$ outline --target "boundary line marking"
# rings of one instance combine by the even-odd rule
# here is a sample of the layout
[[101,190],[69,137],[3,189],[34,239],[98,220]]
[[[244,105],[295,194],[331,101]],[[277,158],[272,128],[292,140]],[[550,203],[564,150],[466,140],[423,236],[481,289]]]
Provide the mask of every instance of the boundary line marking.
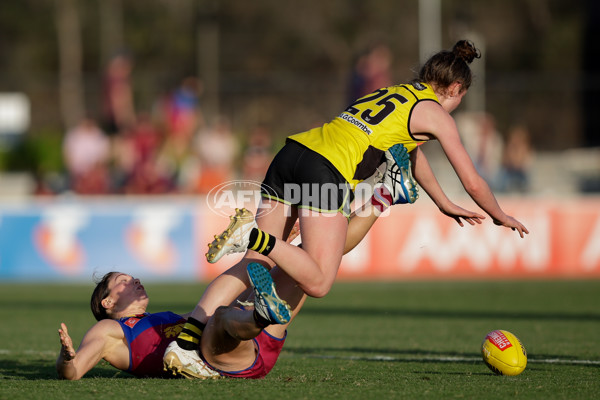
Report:
[[[328,355],[314,354],[306,353],[308,354],[296,355],[292,355],[292,357],[302,357],[326,359],[333,359],[355,361],[388,361],[425,362],[481,362],[483,358],[479,357],[447,356],[434,356],[412,357],[396,357],[380,355],[368,356],[346,356]],[[600,366],[600,360],[588,360],[572,359],[550,358],[540,359],[532,358],[528,358],[527,362],[534,364],[554,364],[577,365],[585,365]]]

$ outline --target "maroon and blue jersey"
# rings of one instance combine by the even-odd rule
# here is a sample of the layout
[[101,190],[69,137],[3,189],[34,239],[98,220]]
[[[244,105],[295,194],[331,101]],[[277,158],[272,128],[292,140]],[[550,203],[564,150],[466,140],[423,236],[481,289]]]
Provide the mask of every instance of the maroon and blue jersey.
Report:
[[118,321],[122,328],[129,348],[130,358],[130,362],[128,372],[136,376],[143,377],[159,377],[170,376],[163,369],[163,355],[169,343],[176,339],[183,326],[186,321],[183,317],[172,312],[168,312],[150,313],[146,313],[134,316],[121,318]]

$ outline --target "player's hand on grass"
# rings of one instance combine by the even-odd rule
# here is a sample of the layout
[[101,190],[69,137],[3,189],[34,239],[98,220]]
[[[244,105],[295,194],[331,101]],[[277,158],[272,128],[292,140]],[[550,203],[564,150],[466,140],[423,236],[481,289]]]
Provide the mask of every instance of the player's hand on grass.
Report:
[[517,220],[511,216],[507,216],[506,220],[504,222],[496,219],[493,220],[494,224],[510,228],[514,231],[518,231],[519,235],[523,239],[525,234],[529,234],[529,232],[525,226]]
[[64,361],[70,361],[75,358],[76,353],[72,343],[72,340],[68,333],[67,326],[63,323],[61,323],[61,327],[58,331],[61,344],[61,355]]
[[483,219],[485,219],[485,216],[462,208],[453,203],[451,203],[446,205],[442,208],[439,209],[443,214],[449,217],[454,219],[461,227],[465,227],[464,226],[463,220],[470,224],[470,225],[481,224]]

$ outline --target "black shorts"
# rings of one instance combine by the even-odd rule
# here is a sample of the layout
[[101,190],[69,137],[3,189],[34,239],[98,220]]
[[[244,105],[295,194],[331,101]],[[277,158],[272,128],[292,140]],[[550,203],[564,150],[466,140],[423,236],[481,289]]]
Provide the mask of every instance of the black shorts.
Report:
[[351,186],[341,174],[326,158],[297,142],[288,139],[285,146],[279,151],[271,163],[261,187],[261,197],[272,199],[287,204],[320,212],[331,213],[340,212],[349,218],[350,212],[350,205],[354,198]]

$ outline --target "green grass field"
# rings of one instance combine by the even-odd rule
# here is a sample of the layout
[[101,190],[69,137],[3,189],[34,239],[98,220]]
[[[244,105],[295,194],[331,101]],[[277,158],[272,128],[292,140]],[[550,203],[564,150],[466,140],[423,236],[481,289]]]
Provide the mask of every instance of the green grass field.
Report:
[[[76,344],[94,321],[88,306],[92,285],[38,285],[0,284],[0,399],[194,399],[198,398],[283,399],[318,399],[322,398],[361,399],[479,398],[484,399],[597,399],[600,391],[600,281],[503,282],[472,282],[338,283],[324,299],[310,299],[291,327],[286,345],[277,365],[266,379],[258,381],[232,380],[203,381],[135,379],[102,362],[80,381],[69,382],[56,379],[54,364],[59,348],[57,329],[61,321],[66,323]],[[529,354],[528,368],[518,377],[494,376],[482,362],[479,351],[485,333],[494,329],[504,329],[515,333],[525,345]],[[189,312],[205,287],[201,285],[180,284],[145,283],[151,299],[149,311]]]

